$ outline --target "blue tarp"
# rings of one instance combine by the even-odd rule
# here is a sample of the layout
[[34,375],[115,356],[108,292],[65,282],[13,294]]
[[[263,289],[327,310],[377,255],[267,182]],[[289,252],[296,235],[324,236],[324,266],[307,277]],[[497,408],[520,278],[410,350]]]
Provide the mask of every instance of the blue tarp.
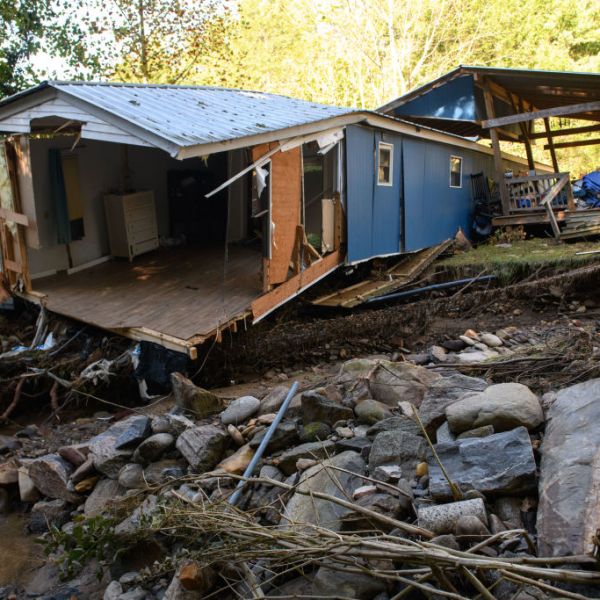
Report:
[[575,196],[586,202],[589,207],[596,208],[600,207],[600,171],[595,171],[586,175],[580,180],[575,183],[573,190]]

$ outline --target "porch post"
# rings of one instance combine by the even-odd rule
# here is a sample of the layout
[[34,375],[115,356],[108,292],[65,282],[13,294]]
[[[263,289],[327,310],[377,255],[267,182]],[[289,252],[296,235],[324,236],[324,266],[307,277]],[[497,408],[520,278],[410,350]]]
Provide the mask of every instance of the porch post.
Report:
[[559,173],[559,168],[556,155],[552,134],[549,121],[549,118],[545,117],[544,120],[545,129],[547,136],[548,141],[548,145],[552,161],[554,172]]

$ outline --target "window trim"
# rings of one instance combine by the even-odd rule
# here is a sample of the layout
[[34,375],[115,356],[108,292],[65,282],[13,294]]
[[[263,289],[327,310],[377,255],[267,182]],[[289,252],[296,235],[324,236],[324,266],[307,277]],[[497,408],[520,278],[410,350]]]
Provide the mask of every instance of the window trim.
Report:
[[[377,151],[377,160],[376,169],[377,185],[384,187],[393,187],[394,183],[393,167],[394,165],[394,145],[390,143],[382,141],[379,141]],[[381,151],[382,147],[390,151],[389,177],[389,181],[385,182],[381,182],[379,175],[380,171],[380,167]]]
[[[463,160],[464,160],[462,156],[454,155],[450,155],[449,164],[449,187],[453,189],[462,189],[463,164]],[[452,185],[452,175],[453,174],[452,167],[452,159],[458,159],[460,162],[459,181],[459,185]]]

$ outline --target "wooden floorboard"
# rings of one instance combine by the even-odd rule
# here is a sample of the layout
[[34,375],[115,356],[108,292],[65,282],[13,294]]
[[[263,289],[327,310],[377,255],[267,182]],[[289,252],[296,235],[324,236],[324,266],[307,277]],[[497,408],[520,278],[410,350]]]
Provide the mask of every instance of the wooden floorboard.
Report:
[[257,250],[232,246],[229,250],[229,258],[224,278],[224,248],[204,249],[189,247],[163,249],[137,257],[130,263],[123,260],[111,261],[71,275],[62,274],[34,281],[35,291],[47,295],[45,303],[49,310],[107,329],[145,328],[182,339],[209,334],[221,325],[249,309],[251,304],[261,293],[261,280],[260,276],[261,254]]

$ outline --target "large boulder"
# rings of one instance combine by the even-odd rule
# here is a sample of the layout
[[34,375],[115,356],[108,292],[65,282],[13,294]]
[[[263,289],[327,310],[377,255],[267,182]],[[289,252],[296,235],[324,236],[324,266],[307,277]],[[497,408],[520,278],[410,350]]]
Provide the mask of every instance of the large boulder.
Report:
[[[499,433],[482,438],[469,438],[450,443],[442,443],[435,446],[439,459],[453,483],[458,485],[463,492],[474,489],[486,494],[494,495],[503,495],[515,493],[524,494],[535,490],[536,464],[534,459],[533,450],[527,430],[522,426],[511,431]],[[430,481],[429,486],[431,495],[436,499],[449,499],[452,495],[448,483],[436,459],[431,455],[428,460]]]
[[455,433],[459,433],[486,425],[492,425],[497,432],[507,431],[523,425],[530,430],[537,428],[544,420],[543,410],[537,397],[528,387],[518,383],[504,383],[490,386],[482,392],[468,396],[446,407],[446,416],[451,430]]
[[49,498],[63,500],[72,503],[77,503],[81,502],[81,497],[69,490],[68,486],[69,482],[69,476],[73,470],[73,466],[57,454],[48,454],[32,461],[29,465],[28,474],[36,488],[45,496]]
[[593,538],[600,526],[600,379],[594,379],[559,391],[555,400],[549,409],[545,435],[541,448],[542,455],[537,524],[539,539],[539,551],[541,556],[557,556],[586,554],[594,550]]
[[223,409],[223,401],[218,396],[207,390],[197,386],[190,380],[180,373],[175,372],[171,374],[171,381],[173,394],[176,405],[192,413],[199,419],[206,417],[219,412]]
[[287,475],[290,475],[296,471],[296,464],[299,459],[312,459],[319,460],[324,459],[331,455],[335,452],[336,444],[330,440],[323,440],[325,441],[310,442],[299,445],[284,452],[277,460],[277,465],[279,469]]
[[354,419],[354,414],[352,409],[329,399],[323,395],[316,392],[306,392],[302,394],[302,405],[301,412],[303,423],[322,422],[332,425],[339,421]]
[[110,479],[103,479],[98,482],[93,490],[86,500],[84,506],[84,513],[86,517],[94,517],[111,511],[122,496],[126,490],[120,485],[118,481]]
[[423,437],[407,432],[401,429],[385,431],[380,433],[374,438],[369,457],[369,468],[371,472],[379,465],[394,464],[400,466],[404,475],[409,478],[414,475],[417,464],[425,459],[427,455],[427,445]]
[[[310,492],[318,492],[344,499],[351,498],[353,491],[365,482],[359,475],[364,475],[365,463],[358,453],[351,451],[345,451],[305,471],[302,476],[297,491],[287,503],[280,525],[285,528],[308,523],[325,527],[338,532],[341,527],[341,518],[351,511],[347,508],[343,507],[328,500],[320,499],[310,495]],[[352,473],[335,470],[330,467],[341,468]]]
[[212,425],[204,425],[189,429],[180,435],[176,443],[177,448],[195,472],[201,473],[212,469],[221,459],[229,438],[226,432]]
[[487,386],[486,380],[467,376],[460,374],[455,374],[450,376],[441,378],[433,382],[425,393],[423,400],[419,408],[419,415],[424,426],[428,434],[433,437],[438,427],[443,423],[446,418],[446,408],[452,404],[462,399],[465,395],[484,391]]

